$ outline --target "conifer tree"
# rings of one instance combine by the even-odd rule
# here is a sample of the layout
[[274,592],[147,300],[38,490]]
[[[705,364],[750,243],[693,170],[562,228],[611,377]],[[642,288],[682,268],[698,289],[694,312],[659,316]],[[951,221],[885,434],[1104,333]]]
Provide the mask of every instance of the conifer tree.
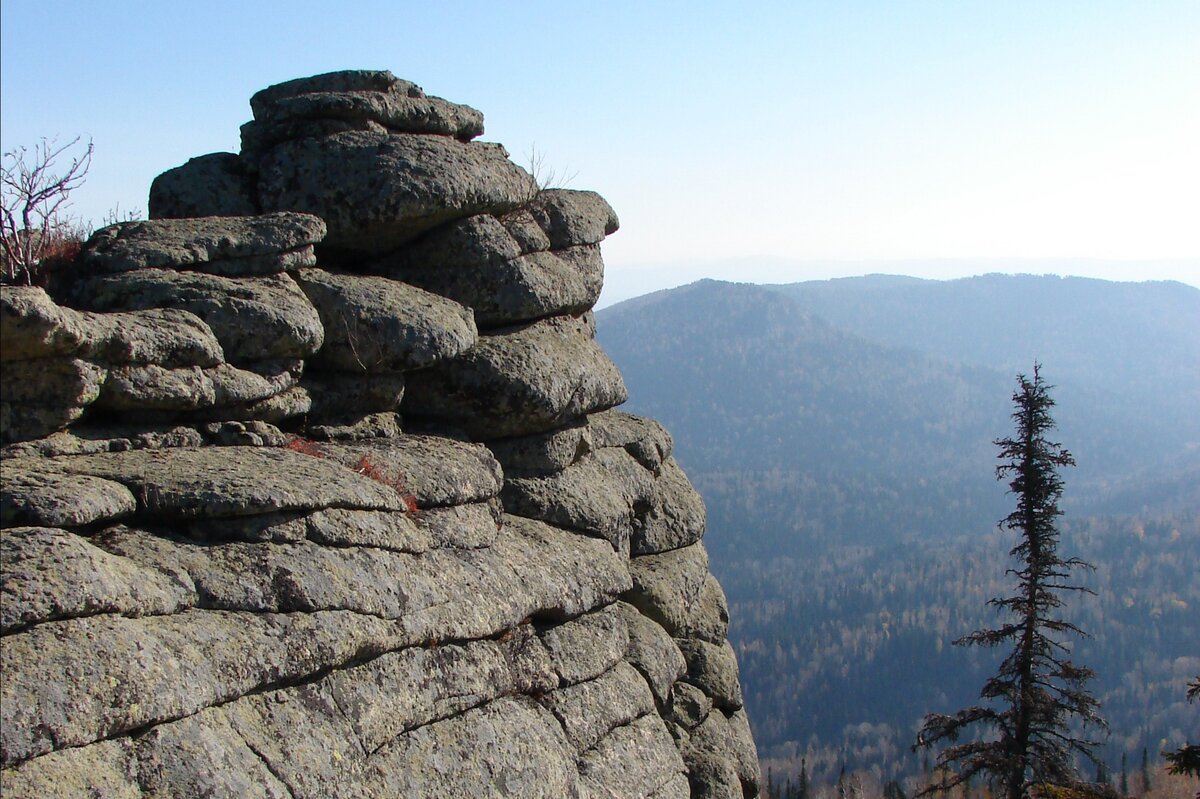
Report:
[[[1071,580],[1074,570],[1093,568],[1082,560],[1059,556],[1057,520],[1063,483],[1057,469],[1075,464],[1069,452],[1046,437],[1056,427],[1050,412],[1055,403],[1035,363],[1032,380],[1021,374],[1013,398],[1016,435],[995,441],[1000,451],[997,479],[1006,479],[1018,507],[999,525],[1018,534],[1010,555],[1016,563],[1006,571],[1017,583],[1012,595],[988,601],[1004,617],[1000,627],[979,630],[954,642],[958,645],[1011,646],[996,675],[987,680],[979,695],[987,704],[966,708],[953,715],[927,715],[915,746],[928,747],[943,741],[950,743],[937,756],[939,780],[922,791],[923,795],[957,786],[982,773],[996,784],[1006,799],[1024,799],[1036,787],[1073,785],[1078,782],[1073,755],[1079,753],[1092,760],[1097,741],[1079,737],[1079,728],[1106,727],[1097,712],[1098,704],[1085,687],[1093,670],[1071,663],[1065,637],[1087,635],[1060,615],[1064,593],[1089,590]],[[972,740],[957,742],[970,733]]]

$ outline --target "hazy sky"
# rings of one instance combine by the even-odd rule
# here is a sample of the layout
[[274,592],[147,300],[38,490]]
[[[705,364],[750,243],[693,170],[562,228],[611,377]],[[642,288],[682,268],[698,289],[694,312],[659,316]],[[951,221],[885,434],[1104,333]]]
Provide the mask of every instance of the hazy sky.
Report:
[[87,185],[78,192],[75,213],[98,221],[111,208],[144,211],[152,177],[198,154],[239,148],[238,127],[251,117],[247,101],[253,91],[283,80],[347,67],[389,69],[434,94],[484,111],[487,140],[502,141],[517,162],[528,163],[531,147],[574,188],[596,189],[617,209],[623,228],[604,244],[609,283],[623,296],[707,276],[781,282],[883,270],[943,278],[981,271],[1045,271],[1067,257],[1071,273],[1116,279],[1173,279],[1200,284],[1200,1],[1054,2],[619,2],[343,2],[173,2],[5,0],[0,9],[0,134],[4,152],[47,136],[92,138],[97,149]]

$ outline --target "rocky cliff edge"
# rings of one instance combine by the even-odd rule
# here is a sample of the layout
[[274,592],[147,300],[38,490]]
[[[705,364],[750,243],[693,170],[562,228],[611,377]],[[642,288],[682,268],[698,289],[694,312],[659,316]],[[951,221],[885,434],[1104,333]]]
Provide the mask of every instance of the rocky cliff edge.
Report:
[[151,220],[113,225],[94,234],[72,270],[49,288],[3,287],[0,306],[2,531],[0,787],[4,796],[183,797],[750,797],[758,794],[758,766],[727,634],[728,608],[703,549],[704,504],[673,459],[670,436],[656,422],[614,410],[627,396],[619,372],[594,341],[593,306],[603,283],[600,241],[618,227],[612,208],[593,192],[542,189],[499,145],[476,142],[484,127],[479,111],[434,97],[386,72],[356,70],[286,82],[255,94],[241,152],[204,155],[158,177],[150,190]]

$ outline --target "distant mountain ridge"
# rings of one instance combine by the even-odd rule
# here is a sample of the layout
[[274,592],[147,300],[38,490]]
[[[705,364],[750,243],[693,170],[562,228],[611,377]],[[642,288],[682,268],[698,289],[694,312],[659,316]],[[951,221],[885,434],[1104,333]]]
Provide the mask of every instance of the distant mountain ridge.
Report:
[[[1074,476],[1073,502],[1121,483],[1129,490],[1132,475],[1161,481],[1200,456],[1200,290],[1172,282],[1127,284],[1077,278],[993,275],[950,281],[874,276],[771,286],[703,281],[621,303],[598,312],[598,338],[621,367],[631,391],[630,407],[665,419],[680,441],[681,460],[692,470],[795,466],[895,472],[960,473],[959,456],[990,481],[991,440],[1005,431],[1012,378],[1040,360],[1056,390],[1061,435],[1081,464]],[[852,453],[847,435],[856,430],[878,445],[866,453]],[[879,445],[890,441],[902,446],[907,458],[898,463]],[[737,409],[723,405],[722,393],[737,386]],[[805,461],[804,448],[821,447],[823,463]]]
[[1178,283],[1119,283],[1071,278],[990,275],[946,282],[879,276],[768,286],[707,280],[641,297],[598,311],[597,337],[622,371],[631,396],[625,408],[662,419],[673,433],[676,456],[707,501],[710,562],[730,598],[731,629],[764,766],[795,775],[806,756],[810,776],[831,781],[841,766],[887,765],[894,775],[913,776],[921,766],[906,753],[921,712],[953,710],[975,700],[987,660],[945,645],[983,623],[1008,549],[995,523],[1012,509],[1004,486],[994,480],[995,439],[1010,433],[1014,377],[1040,361],[1058,402],[1056,436],[1079,461],[1065,473],[1066,543],[1096,563],[1101,596],[1078,609],[1095,638],[1081,652],[1101,676],[1096,690],[1114,714],[1109,767],[1148,745],[1156,752],[1190,712],[1183,700],[1183,676],[1200,667],[1194,608],[1200,604],[1194,569],[1200,543],[1200,290]]

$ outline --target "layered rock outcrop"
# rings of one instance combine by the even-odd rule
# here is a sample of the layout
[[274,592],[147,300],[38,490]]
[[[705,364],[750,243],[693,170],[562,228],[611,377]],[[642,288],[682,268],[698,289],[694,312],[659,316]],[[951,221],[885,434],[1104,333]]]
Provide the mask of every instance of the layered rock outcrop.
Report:
[[158,177],[151,190],[152,221],[117,224],[94,235],[69,278],[50,288],[3,287],[1,308],[2,562],[0,786],[5,797],[281,796],[745,797],[758,795],[758,767],[727,635],[728,608],[703,549],[704,505],[672,457],[671,438],[659,424],[614,409],[627,397],[619,372],[594,341],[593,306],[603,281],[599,242],[618,227],[612,208],[595,193],[539,189],[498,145],[477,143],[483,116],[381,72],[345,72],[292,81],[255,94],[241,152],[206,155]]

